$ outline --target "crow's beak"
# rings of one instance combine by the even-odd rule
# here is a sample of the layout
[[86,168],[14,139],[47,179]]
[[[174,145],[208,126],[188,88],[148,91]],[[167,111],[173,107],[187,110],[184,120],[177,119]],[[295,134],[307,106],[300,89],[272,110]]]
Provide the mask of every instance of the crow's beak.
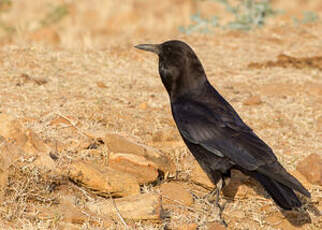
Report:
[[160,52],[159,45],[155,44],[139,44],[141,45],[137,45],[133,47],[143,50],[152,52],[156,54],[159,54]]

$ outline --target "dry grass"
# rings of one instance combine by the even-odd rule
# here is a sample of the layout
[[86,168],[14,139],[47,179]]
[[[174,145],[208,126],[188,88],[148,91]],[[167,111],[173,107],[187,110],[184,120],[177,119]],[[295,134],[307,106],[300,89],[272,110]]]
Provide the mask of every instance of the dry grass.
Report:
[[[13,2],[6,12],[2,12],[3,22],[17,30],[13,33],[2,30],[0,34],[1,45],[0,50],[0,111],[18,117],[26,127],[31,128],[56,150],[58,155],[66,160],[85,158],[103,160],[108,153],[104,150],[86,150],[91,141],[81,133],[107,131],[121,133],[158,148],[175,160],[178,172],[177,176],[195,197],[193,207],[176,206],[166,208],[164,218],[159,223],[141,222],[128,224],[134,229],[163,229],[167,226],[174,229],[185,223],[197,223],[201,229],[206,229],[209,222],[218,220],[218,210],[202,198],[208,191],[189,182],[192,158],[179,138],[169,142],[153,142],[153,134],[162,129],[174,127],[167,97],[157,73],[157,58],[133,49],[133,45],[143,42],[161,42],[168,39],[183,39],[194,48],[204,65],[210,81],[235,108],[241,116],[274,150],[282,164],[290,171],[294,170],[298,162],[312,153],[321,153],[322,73],[320,69],[305,66],[301,68],[277,66],[257,69],[247,67],[251,63],[275,62],[280,54],[301,58],[306,57],[322,56],[322,22],[296,26],[292,24],[291,15],[300,17],[302,10],[315,11],[322,17],[322,3],[317,0],[306,1],[305,7],[301,1],[273,1],[275,8],[288,9],[288,13],[271,19],[265,28],[247,33],[218,30],[214,34],[185,36],[178,33],[177,26],[189,24],[189,17],[196,7],[208,14],[215,12],[224,17],[224,12],[217,6],[211,4],[205,5],[191,1],[142,1],[128,0],[121,4],[116,1],[77,1],[47,1],[31,4],[24,1]],[[63,179],[54,177],[36,168],[23,167],[23,162],[10,169],[9,183],[4,193],[5,202],[0,205],[0,228],[5,229],[63,229],[59,214],[48,219],[43,218],[38,214],[43,207],[53,208],[57,203],[57,193],[48,190],[53,183],[61,183]],[[227,203],[224,215],[231,229],[277,229],[268,223],[267,218],[271,216],[284,217],[272,202],[261,195],[231,201],[226,197],[221,200]],[[44,27],[40,24],[56,6],[65,6],[69,13],[57,22]],[[73,192],[78,207],[85,207],[87,199],[101,199],[71,186],[68,191]],[[322,186],[311,186],[312,201],[305,204],[309,207],[313,205],[322,208]],[[321,229],[321,221],[315,212],[307,208],[313,222],[297,228]],[[262,103],[254,106],[244,106],[243,101],[253,95],[260,95]],[[88,221],[79,226],[80,229],[104,229],[90,220],[100,217],[91,216]],[[72,124],[57,124],[52,121],[66,116]],[[145,190],[158,190],[158,187],[149,187]],[[115,225],[122,230],[122,222]]]

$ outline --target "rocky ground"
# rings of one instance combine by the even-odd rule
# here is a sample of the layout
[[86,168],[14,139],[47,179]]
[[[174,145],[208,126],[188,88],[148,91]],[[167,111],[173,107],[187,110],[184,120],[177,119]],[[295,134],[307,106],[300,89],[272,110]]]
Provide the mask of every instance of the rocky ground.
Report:
[[210,1],[151,1],[127,0],[121,5],[116,1],[51,1],[47,0],[40,3],[28,4],[24,1],[3,1],[0,5],[1,18],[0,51],[0,229],[225,229],[219,222],[218,209],[205,198],[213,186],[190,154],[181,140],[171,116],[168,98],[159,78],[157,70],[157,57],[134,49],[133,45],[141,43],[156,43],[171,39],[184,40],[192,46],[200,58],[211,82],[261,138],[270,145],[285,168],[299,179],[312,194],[311,200],[300,195],[305,207],[298,212],[287,212],[279,210],[257,182],[235,171],[231,184],[221,194],[221,203],[225,205],[223,216],[228,224],[228,229],[321,229],[322,191],[322,20],[304,24],[292,22],[292,17],[300,18],[303,11],[315,11],[322,19],[322,4],[319,0],[301,1],[272,1],[274,7],[287,11],[270,19],[265,27],[247,32],[225,30],[217,27],[212,33],[186,35],[178,31],[178,26],[190,24],[190,15],[197,9],[207,15],[215,14],[228,20],[223,7]]

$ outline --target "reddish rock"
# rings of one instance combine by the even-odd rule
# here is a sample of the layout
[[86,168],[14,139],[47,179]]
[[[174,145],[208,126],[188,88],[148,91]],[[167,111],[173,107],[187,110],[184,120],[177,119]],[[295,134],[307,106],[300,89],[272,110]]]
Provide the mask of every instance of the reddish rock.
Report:
[[144,155],[145,151],[145,149],[143,145],[133,142],[135,141],[130,140],[126,137],[117,134],[109,133],[105,135],[105,143],[107,144],[109,151],[116,153],[131,153],[139,155]]
[[315,184],[322,186],[322,158],[320,155],[316,154],[311,154],[303,160],[297,165],[297,169],[310,183]]
[[144,102],[140,104],[139,107],[140,109],[145,110],[148,108],[148,104],[145,102]]
[[104,82],[99,81],[97,82],[96,83],[97,87],[102,88],[108,88],[105,84]]
[[258,96],[252,96],[248,98],[242,103],[245,105],[258,105],[262,103],[262,101],[260,97]]
[[140,189],[139,185],[136,180],[136,178],[129,174],[119,171],[112,169],[103,169],[98,166],[92,162],[78,161],[72,163],[70,166],[65,169],[65,174],[72,180],[91,190],[97,194],[108,197],[113,196],[121,197],[140,193]]
[[202,169],[196,160],[194,160],[192,169],[191,174],[191,180],[196,184],[203,186],[203,187],[211,189],[215,187],[210,180],[206,174]]
[[134,154],[140,156],[142,156],[149,161],[153,162],[156,167],[162,171],[166,173],[167,172],[172,172],[176,169],[175,168],[174,164],[168,159],[168,157],[163,154],[155,149],[142,144],[137,143],[123,136],[117,134],[109,133],[110,134],[106,134],[104,141],[108,147],[109,152],[119,153]]
[[168,204],[180,205],[181,204],[188,206],[190,206],[193,202],[193,198],[191,194],[184,188],[182,184],[172,182],[164,184],[163,184],[160,186],[161,194],[163,197],[163,203]]
[[22,126],[18,120],[11,116],[4,114],[0,114],[0,136],[3,136],[8,145],[7,146],[11,145],[11,153],[15,147],[16,150],[13,151],[22,153],[33,154],[38,158],[32,163],[38,167],[43,168],[54,171],[56,170],[56,166],[53,160],[48,156],[51,151],[51,147],[44,143],[39,136],[30,129],[24,130]]
[[157,168],[158,170],[157,164],[156,166],[154,162],[148,160],[142,156],[137,155],[133,154],[119,153],[110,153],[109,156],[109,167],[118,170],[123,171],[135,177],[137,181],[139,184],[143,184],[150,183],[157,180],[159,174]]

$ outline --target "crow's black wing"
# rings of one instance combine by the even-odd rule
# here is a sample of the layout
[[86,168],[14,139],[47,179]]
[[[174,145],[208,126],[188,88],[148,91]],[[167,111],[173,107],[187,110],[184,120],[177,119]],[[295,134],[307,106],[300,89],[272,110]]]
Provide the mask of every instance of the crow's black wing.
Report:
[[191,143],[200,145],[211,154],[215,154],[220,157],[226,157],[234,164],[247,171],[257,171],[284,184],[289,187],[297,190],[305,195],[310,196],[309,192],[304,188],[298,180],[289,174],[280,164],[270,147],[266,144],[241,120],[237,114],[229,104],[220,104],[216,106],[211,106],[186,99],[177,103],[172,103],[172,112],[178,128],[182,136]]
[[277,160],[271,149],[260,139],[254,134],[252,130],[241,121],[238,116],[236,119],[228,110],[223,107],[218,107],[218,111],[213,111],[214,109],[202,104],[186,100],[184,102],[172,104],[172,112],[180,133],[184,137],[192,143],[200,145],[209,151],[221,157],[227,157],[235,164],[247,170],[255,170],[259,167],[266,164],[270,164]]

